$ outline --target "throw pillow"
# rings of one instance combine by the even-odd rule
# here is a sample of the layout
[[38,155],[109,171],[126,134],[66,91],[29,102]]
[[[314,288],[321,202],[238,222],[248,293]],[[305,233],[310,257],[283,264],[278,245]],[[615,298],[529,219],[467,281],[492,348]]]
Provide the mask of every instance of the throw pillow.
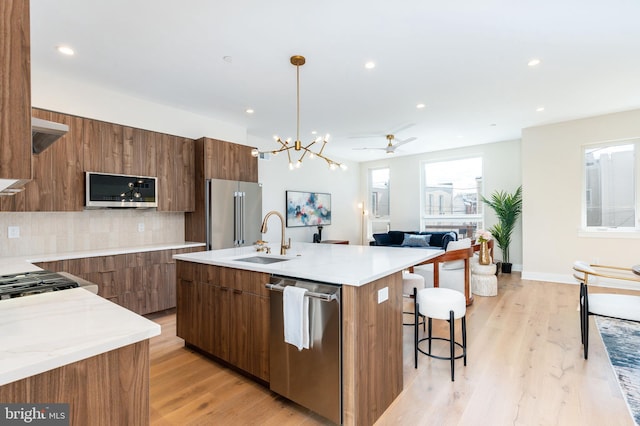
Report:
[[373,234],[373,237],[377,246],[386,246],[391,244],[391,239],[387,233],[381,233],[377,234]]
[[[447,246],[446,251],[447,252],[460,249],[469,248],[471,247],[471,238],[466,238],[457,241],[453,241],[449,242]],[[464,260],[453,260],[455,261],[443,262],[442,268],[446,270],[463,269],[464,267]]]
[[429,242],[431,235],[425,235],[405,234],[402,244],[403,247],[429,247]]
[[451,231],[452,232],[445,233],[441,238],[441,246],[443,250],[446,250],[449,243],[449,242],[453,241],[457,241],[457,235],[455,232]]

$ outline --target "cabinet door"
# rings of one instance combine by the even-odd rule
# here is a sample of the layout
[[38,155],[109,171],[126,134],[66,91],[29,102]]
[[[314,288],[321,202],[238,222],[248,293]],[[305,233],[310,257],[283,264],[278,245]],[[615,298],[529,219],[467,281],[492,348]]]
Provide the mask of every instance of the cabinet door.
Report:
[[158,134],[156,139],[157,145],[156,152],[157,168],[158,202],[158,211],[174,211],[175,199],[175,171],[173,165],[173,161],[175,154],[175,138],[168,135],[162,135]]
[[31,92],[30,69],[30,31],[29,0],[1,0],[0,5],[0,17],[2,24],[0,28],[0,82],[0,146],[0,178],[27,180],[31,179]]
[[197,309],[195,302],[197,300],[196,295],[196,290],[194,281],[182,278],[178,278],[177,283],[177,298],[176,321],[177,336],[185,340],[185,342],[192,343],[195,339],[195,327],[199,319]]
[[265,297],[254,295],[234,289],[231,296],[231,315],[229,335],[230,339],[230,357],[229,362],[255,376],[267,381],[269,380],[269,299]]
[[159,200],[158,211],[193,211],[195,207],[195,199],[194,151],[193,140],[162,134],[157,134],[157,146],[156,151],[158,179],[158,192]]

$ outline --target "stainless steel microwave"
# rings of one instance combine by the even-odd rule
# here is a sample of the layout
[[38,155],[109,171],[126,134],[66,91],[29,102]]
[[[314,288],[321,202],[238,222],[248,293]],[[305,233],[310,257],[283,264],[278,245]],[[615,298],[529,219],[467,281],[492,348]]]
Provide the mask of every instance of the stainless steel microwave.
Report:
[[157,207],[157,177],[110,174],[91,172],[86,172],[86,195],[85,206],[89,208],[152,208]]

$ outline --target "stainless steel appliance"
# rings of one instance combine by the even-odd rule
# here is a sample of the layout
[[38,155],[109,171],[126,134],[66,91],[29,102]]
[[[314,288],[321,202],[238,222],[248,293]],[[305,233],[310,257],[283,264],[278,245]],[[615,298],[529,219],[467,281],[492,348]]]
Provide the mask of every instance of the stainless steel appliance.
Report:
[[[342,424],[342,365],[341,310],[340,306],[341,286],[276,276],[272,276],[267,286],[271,290],[270,301],[270,389],[275,392],[325,417],[336,424]],[[283,302],[283,292],[285,287],[291,285],[306,288],[309,299],[310,348],[301,351],[284,341]]]
[[57,273],[45,270],[37,271],[6,275],[0,276],[0,300],[13,298],[53,291],[57,291],[79,287],[78,283],[67,277]]
[[260,183],[214,179],[206,180],[205,195],[207,246],[209,250],[251,245],[261,239],[260,229],[262,217],[262,187]]
[[125,175],[120,175],[90,172],[86,172],[86,195],[85,206],[89,208],[153,208],[158,206],[157,183],[156,177]]

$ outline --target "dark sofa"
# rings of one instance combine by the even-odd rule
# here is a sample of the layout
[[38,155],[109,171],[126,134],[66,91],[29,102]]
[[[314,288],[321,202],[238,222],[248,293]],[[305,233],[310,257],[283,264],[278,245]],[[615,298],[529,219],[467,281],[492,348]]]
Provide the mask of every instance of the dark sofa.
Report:
[[[449,242],[458,240],[458,234],[454,231],[448,231],[444,232],[440,231],[429,232],[403,231],[390,231],[386,233],[373,234],[374,241],[370,241],[370,245],[375,246],[403,247],[424,248],[439,248],[445,250]],[[427,240],[428,245],[422,245]],[[406,238],[405,234],[411,236]]]

